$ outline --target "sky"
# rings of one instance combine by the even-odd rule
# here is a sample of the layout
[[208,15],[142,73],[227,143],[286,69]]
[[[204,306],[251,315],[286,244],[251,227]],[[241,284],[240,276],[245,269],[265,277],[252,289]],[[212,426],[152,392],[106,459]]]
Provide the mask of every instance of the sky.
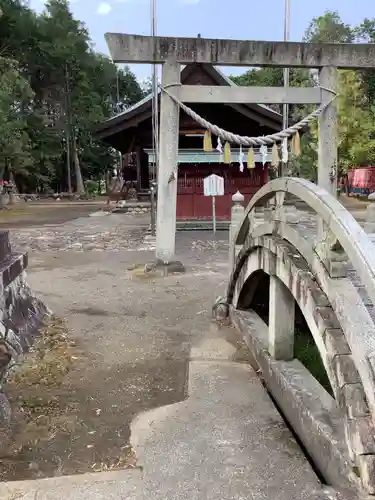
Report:
[[[199,32],[202,37],[259,40],[282,40],[284,29],[284,0],[157,0],[157,34],[163,36],[195,37]],[[71,8],[76,18],[84,22],[89,31],[97,51],[109,54],[104,38],[104,33],[109,32],[149,35],[151,31],[150,8],[150,0],[71,0]],[[375,18],[375,0],[291,0],[290,41],[300,41],[312,18],[321,15],[327,10],[337,10],[344,22],[353,25],[360,23],[365,18]],[[141,81],[151,75],[151,68],[147,65],[131,65],[131,69]],[[43,10],[43,0],[31,0],[31,7],[38,11]],[[237,74],[245,72],[245,68],[225,68],[226,74]]]

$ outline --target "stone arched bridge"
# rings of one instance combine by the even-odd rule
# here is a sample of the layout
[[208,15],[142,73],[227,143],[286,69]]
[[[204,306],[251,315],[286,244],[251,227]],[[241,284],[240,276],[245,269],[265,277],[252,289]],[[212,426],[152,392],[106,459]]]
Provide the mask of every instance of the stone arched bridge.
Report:
[[[375,308],[375,249],[371,234],[366,233],[342,204],[324,190],[302,179],[285,178],[273,180],[258,191],[243,214],[243,208],[238,205],[234,207],[234,216],[243,215],[234,232],[230,254],[231,273],[226,298],[218,300],[215,307],[217,317],[230,316],[232,321],[242,333],[250,349],[255,367],[259,370],[266,386],[326,483],[371,495],[375,495]],[[301,315],[310,332],[320,356],[327,383],[325,389],[295,355],[295,314]],[[372,231],[372,224],[367,224],[367,230]]]

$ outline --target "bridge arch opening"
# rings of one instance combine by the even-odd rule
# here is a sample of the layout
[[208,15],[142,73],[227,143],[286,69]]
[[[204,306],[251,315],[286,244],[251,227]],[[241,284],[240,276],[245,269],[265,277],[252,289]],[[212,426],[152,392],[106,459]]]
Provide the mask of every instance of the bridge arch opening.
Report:
[[254,310],[267,325],[269,325],[269,295],[270,279],[269,275],[262,270],[258,270],[253,273],[246,281],[243,286],[237,303],[237,308],[241,310],[246,310],[250,309]]
[[[334,393],[330,381],[321,356],[304,316],[297,302],[294,300],[295,313],[294,328],[294,358],[301,362],[305,367],[334,399]],[[260,317],[267,326],[269,326],[269,302],[270,276],[262,270],[258,270],[251,275],[246,281],[243,286],[237,304],[237,309],[246,311],[251,309]]]

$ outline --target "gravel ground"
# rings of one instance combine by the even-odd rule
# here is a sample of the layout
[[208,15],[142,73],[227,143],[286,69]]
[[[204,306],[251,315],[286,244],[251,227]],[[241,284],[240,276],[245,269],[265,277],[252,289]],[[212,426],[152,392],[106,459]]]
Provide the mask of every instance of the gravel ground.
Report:
[[81,252],[86,251],[102,251],[106,250],[117,252],[122,250],[135,249],[143,240],[148,221],[144,217],[110,214],[106,215],[79,218],[59,225],[55,224],[40,226],[30,226],[17,229],[11,232],[11,238],[14,248],[32,253],[68,251],[72,250]]

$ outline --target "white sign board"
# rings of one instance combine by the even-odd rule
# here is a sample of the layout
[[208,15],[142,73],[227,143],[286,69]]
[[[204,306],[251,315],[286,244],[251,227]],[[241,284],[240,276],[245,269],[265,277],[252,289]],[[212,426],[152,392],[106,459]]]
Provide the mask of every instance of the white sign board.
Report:
[[216,232],[216,211],[215,196],[224,196],[224,178],[214,174],[204,178],[204,196],[212,196],[212,202],[213,224],[213,229],[214,235]]
[[203,179],[205,180],[204,181],[204,195],[207,196],[220,196],[224,195],[224,178],[220,176],[213,174]]

